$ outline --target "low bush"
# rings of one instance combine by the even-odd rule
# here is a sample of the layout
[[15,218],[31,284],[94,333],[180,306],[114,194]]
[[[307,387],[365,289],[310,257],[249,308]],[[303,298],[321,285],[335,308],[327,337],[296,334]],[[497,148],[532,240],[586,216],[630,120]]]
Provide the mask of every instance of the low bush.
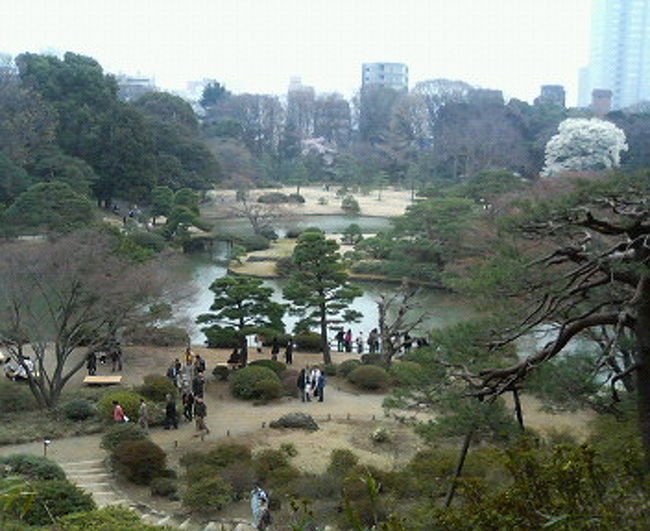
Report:
[[270,193],[263,194],[259,196],[257,201],[260,203],[275,204],[285,203],[289,202],[289,198],[286,194],[279,192],[268,192]]
[[146,398],[156,402],[164,402],[168,394],[175,396],[177,392],[177,389],[171,379],[163,375],[155,374],[145,375],[143,379],[144,384],[137,389],[139,393]]
[[124,333],[124,341],[132,344],[141,345],[165,347],[181,347],[188,344],[189,338],[187,331],[184,328],[172,326],[157,327],[153,326],[134,327],[127,329]]
[[285,371],[287,367],[284,363],[270,359],[261,359],[250,362],[248,366],[259,366],[266,367],[270,369],[279,376]]
[[350,214],[359,214],[361,210],[359,204],[355,198],[350,195],[346,195],[343,199],[341,203],[341,208],[345,213]]
[[[51,460],[44,457],[28,454],[14,454],[0,458],[0,474],[0,478],[4,475],[19,475],[28,480],[65,480],[66,476],[63,470],[58,464]],[[10,470],[4,470],[6,466]]]
[[270,227],[264,227],[259,231],[259,235],[271,241],[277,240],[279,237],[277,233],[273,228],[269,226]]
[[151,480],[150,485],[151,494],[154,495],[167,497],[172,496],[176,494],[178,490],[176,483],[173,479],[164,477],[158,477]]
[[33,502],[24,516],[23,521],[30,525],[43,526],[52,524],[52,519],[72,513],[94,510],[96,507],[91,495],[84,492],[68,480],[40,480],[31,482],[30,485],[36,494]]
[[335,363],[331,363],[329,364],[325,364],[324,369],[325,374],[328,376],[336,376],[338,372],[338,367]]
[[320,352],[322,348],[322,340],[320,334],[312,332],[297,334],[294,339],[295,344],[297,350],[301,351],[314,352]]
[[180,464],[188,469],[193,467],[206,466],[220,468],[224,468],[233,464],[246,462],[250,462],[252,458],[250,449],[246,446],[234,443],[224,443],[216,446],[208,452],[189,452],[183,455],[180,459]]
[[135,420],[137,419],[139,410],[140,400],[142,396],[134,392],[126,391],[110,391],[101,398],[97,407],[100,417],[105,420],[112,420],[114,407],[113,402],[115,400],[119,402],[128,418]]
[[259,382],[266,380],[275,381],[279,383],[279,378],[272,370],[266,367],[256,366],[249,366],[237,371],[234,375],[231,382],[231,391],[235,397],[246,399],[257,399],[262,398],[259,390],[257,386]]
[[388,385],[389,377],[385,369],[372,365],[368,365],[364,366],[360,366],[349,373],[347,377],[350,382],[361,388],[370,390],[383,389]]
[[28,386],[22,384],[22,383],[10,381],[3,377],[0,381],[0,412],[19,412],[29,410],[37,409],[37,404]]
[[209,348],[221,348],[232,349],[238,347],[242,341],[242,334],[236,329],[228,327],[225,328],[214,325],[215,326],[206,327],[201,329],[206,337],[206,343]]
[[264,379],[256,383],[254,387],[255,392],[259,399],[265,402],[281,397],[284,393],[283,383],[276,379],[275,380],[269,379]]
[[381,354],[375,353],[369,354],[371,353],[367,353],[361,355],[360,359],[363,365],[373,365],[384,366]]
[[82,421],[94,416],[96,412],[95,405],[86,400],[71,400],[63,405],[61,409],[66,418],[78,421]]
[[247,235],[239,236],[235,239],[235,243],[243,247],[248,252],[268,249],[270,247],[270,243],[268,239],[260,235]]
[[227,381],[229,377],[230,373],[230,369],[226,366],[221,365],[217,365],[213,368],[212,373],[214,377],[221,381]]
[[358,464],[358,456],[348,449],[334,449],[330,455],[330,461],[328,465],[327,471],[332,474],[338,476],[342,476],[346,474]]
[[391,378],[391,382],[397,385],[406,385],[411,383],[415,384],[420,381],[422,372],[420,364],[416,362],[403,360],[405,361],[393,362],[390,367],[389,374]]
[[151,526],[142,522],[139,515],[133,511],[120,506],[108,506],[92,511],[78,512],[61,517],[57,521],[58,527],[66,531],[114,531],[118,530],[127,531],[159,531],[161,527]]
[[297,469],[290,465],[288,455],[280,450],[270,449],[260,451],[253,457],[253,464],[256,474],[258,480],[270,486],[277,485],[285,485],[301,475]]
[[233,490],[233,497],[235,501],[238,501],[247,498],[252,485],[255,479],[255,473],[249,460],[248,462],[234,463],[225,468],[221,469],[219,473],[231,486]]
[[293,229],[288,229],[286,233],[286,238],[291,239],[296,239],[303,233],[302,229],[296,228],[291,228]]
[[217,475],[204,478],[189,485],[182,499],[184,505],[192,511],[202,513],[208,513],[221,510],[224,505],[232,501],[234,497],[233,488],[227,480]]
[[294,457],[298,455],[298,451],[293,443],[282,443],[280,446],[280,450],[284,453],[289,457]]
[[262,345],[269,347],[272,343],[275,337],[277,338],[278,344],[282,346],[286,345],[291,335],[271,328],[258,328],[258,333],[262,338]]
[[305,203],[305,198],[300,194],[296,193],[292,193],[288,195],[288,202],[293,203],[298,203],[302,204]]
[[361,361],[354,359],[350,359],[342,362],[338,367],[338,374],[347,377],[349,373],[361,366]]
[[132,441],[146,439],[147,435],[137,423],[121,423],[110,426],[106,432],[102,437],[100,447],[105,450],[111,452],[121,443],[127,441]]
[[113,451],[112,456],[113,462],[117,471],[129,480],[138,484],[149,484],[153,478],[158,477],[165,468],[166,456],[165,452],[157,445],[148,439],[121,442]]
[[127,237],[140,246],[150,249],[156,252],[160,252],[166,248],[166,242],[163,236],[157,233],[148,231],[141,230],[130,233]]

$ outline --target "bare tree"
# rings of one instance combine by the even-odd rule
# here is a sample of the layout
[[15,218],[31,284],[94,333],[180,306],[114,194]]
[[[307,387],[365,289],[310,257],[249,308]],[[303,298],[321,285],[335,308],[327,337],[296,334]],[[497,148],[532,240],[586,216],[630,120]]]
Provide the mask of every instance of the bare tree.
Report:
[[250,223],[254,233],[259,235],[266,229],[271,228],[271,223],[276,220],[281,219],[287,219],[291,217],[291,213],[287,209],[282,206],[277,204],[253,202],[249,201],[245,197],[242,201],[229,208],[233,216],[246,218]]
[[[399,290],[390,295],[382,294],[377,302],[379,317],[379,323],[381,343],[381,356],[384,363],[390,365],[394,357],[404,345],[404,336],[419,327],[427,316],[427,312],[420,312],[421,306],[417,301],[420,289],[404,281],[401,285]],[[417,312],[414,317],[413,312]]]
[[[0,253],[0,340],[9,353],[13,361],[21,366],[27,375],[30,388],[41,407],[52,407],[56,404],[64,387],[73,375],[83,367],[89,354],[107,343],[126,325],[144,321],[148,318],[147,305],[163,293],[164,280],[153,265],[136,264],[115,254],[113,241],[110,237],[93,232],[68,235],[58,240],[29,243],[5,243]],[[33,354],[34,369],[32,372],[26,360],[28,353]]]

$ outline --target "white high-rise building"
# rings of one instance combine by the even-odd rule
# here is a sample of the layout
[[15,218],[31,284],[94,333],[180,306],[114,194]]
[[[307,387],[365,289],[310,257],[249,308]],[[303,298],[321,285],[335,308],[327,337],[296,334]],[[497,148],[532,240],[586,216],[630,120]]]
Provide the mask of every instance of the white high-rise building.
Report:
[[594,89],[612,90],[612,109],[624,108],[644,100],[650,100],[650,0],[593,0],[590,64],[580,74],[579,105],[585,107],[591,104],[591,96]]
[[362,86],[364,87],[373,85],[386,87],[398,90],[408,90],[408,65],[401,63],[363,63],[362,68]]

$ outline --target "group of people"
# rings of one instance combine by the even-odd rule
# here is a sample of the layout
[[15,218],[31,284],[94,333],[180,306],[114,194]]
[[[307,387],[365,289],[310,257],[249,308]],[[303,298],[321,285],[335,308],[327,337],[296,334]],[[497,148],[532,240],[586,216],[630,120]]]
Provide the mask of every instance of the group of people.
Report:
[[21,362],[14,362],[11,358],[7,357],[4,361],[4,373],[7,378],[12,381],[27,381],[30,375],[36,375],[35,364],[28,355],[22,357]]
[[[335,335],[338,352],[353,352],[353,346],[358,354],[363,354],[367,344],[368,348],[368,352],[372,354],[380,352],[380,342],[381,336],[377,328],[373,328],[368,335],[367,339],[364,341],[363,331],[359,332],[356,338],[353,338],[352,329],[345,331],[341,328]],[[408,332],[400,335],[391,336],[389,340],[394,344],[398,345],[400,352],[407,353],[412,349],[414,344],[418,347],[427,346],[429,343],[426,337],[412,338]]]
[[123,352],[119,341],[112,341],[103,349],[94,350],[89,353],[86,359],[86,366],[89,376],[96,376],[98,361],[101,364],[111,363],[111,372],[122,371],[123,367]]
[[297,378],[296,385],[299,390],[302,402],[311,402],[312,400],[317,398],[319,402],[324,402],[324,391],[326,384],[326,374],[317,366],[311,367],[307,366],[301,370]]

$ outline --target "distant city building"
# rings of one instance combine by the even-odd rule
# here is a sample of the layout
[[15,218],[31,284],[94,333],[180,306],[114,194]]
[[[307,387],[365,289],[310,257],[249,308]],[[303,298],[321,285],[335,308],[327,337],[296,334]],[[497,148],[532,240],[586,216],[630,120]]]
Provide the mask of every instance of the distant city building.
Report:
[[565,108],[565,91],[563,85],[542,85],[541,88],[540,94],[534,101],[534,105],[550,104]]
[[151,92],[156,90],[155,81],[153,78],[142,76],[130,76],[122,74],[116,76],[119,90],[118,94],[120,98],[126,101],[131,101],[136,99],[146,93]]
[[362,87],[373,86],[379,86],[391,88],[397,90],[404,91],[408,91],[408,66],[403,63],[363,63],[362,68]]
[[590,64],[580,72],[579,106],[586,107],[590,105],[589,99],[594,89],[612,90],[612,109],[618,109],[628,107],[644,100],[650,100],[650,0],[593,0]]
[[286,117],[288,130],[302,140],[313,136],[314,132],[315,104],[315,92],[312,86],[303,85],[300,77],[291,77],[287,95],[287,113]]
[[592,92],[592,101],[590,107],[598,116],[605,116],[612,108],[612,99],[613,95],[611,90],[601,89],[594,89]]

